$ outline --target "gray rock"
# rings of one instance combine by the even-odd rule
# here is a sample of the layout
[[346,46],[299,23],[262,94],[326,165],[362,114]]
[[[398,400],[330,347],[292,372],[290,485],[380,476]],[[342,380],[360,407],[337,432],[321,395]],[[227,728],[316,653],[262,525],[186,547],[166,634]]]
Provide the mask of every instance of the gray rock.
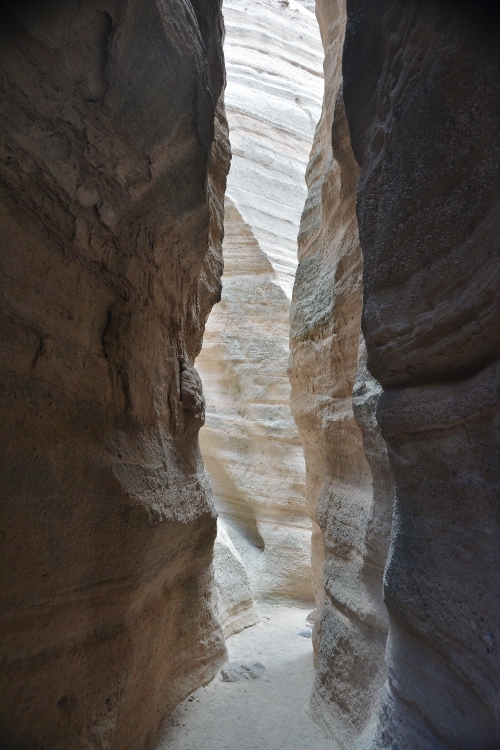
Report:
[[498,333],[500,325],[498,242],[500,227],[498,201],[500,133],[495,105],[500,96],[499,23],[485,4],[383,0],[379,3],[350,3],[343,58],[344,97],[353,150],[360,167],[357,195],[357,212],[363,256],[364,322],[369,371],[383,386],[377,414],[395,478],[396,494],[390,551],[384,578],[384,597],[391,625],[387,642],[388,682],[383,690],[376,734],[370,748],[498,748],[500,739],[500,674],[498,650],[489,644],[500,641],[498,548],[500,536],[498,507],[499,457],[498,387],[499,367]]
[[267,670],[261,662],[257,661],[250,663],[234,661],[222,669],[220,674],[223,682],[242,682],[246,680],[268,680],[269,678]]

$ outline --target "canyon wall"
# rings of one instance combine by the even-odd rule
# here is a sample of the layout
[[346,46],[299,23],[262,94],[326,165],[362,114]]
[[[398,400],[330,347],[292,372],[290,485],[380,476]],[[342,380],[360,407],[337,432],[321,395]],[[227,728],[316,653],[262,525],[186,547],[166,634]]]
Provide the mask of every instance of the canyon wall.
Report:
[[500,642],[499,567],[500,516],[499,393],[500,303],[499,290],[500,176],[500,22],[494,4],[402,1],[349,2],[344,61],[344,96],[353,150],[360,167],[357,210],[364,261],[364,329],[370,370],[384,387],[377,411],[396,481],[396,500],[390,552],[385,577],[385,601],[391,618],[387,652],[388,672],[374,748],[448,748],[492,750],[500,746]]
[[[312,716],[328,730],[339,747],[495,749],[500,743],[498,646],[500,627],[498,548],[499,538],[498,363],[500,326],[498,241],[500,128],[498,124],[500,24],[491,4],[382,1],[374,3],[348,1],[346,43],[341,61],[345,16],[344,4],[317,1],[317,12],[325,48],[325,100],[308,171],[308,194],[299,237],[299,261],[291,314],[292,406],[305,448],[307,502],[314,522],[313,564],[316,596],[322,611],[314,631],[317,676],[311,702]],[[385,611],[380,594],[394,494],[396,499],[384,585]],[[359,339],[362,261],[363,271],[363,337]],[[382,657],[388,622],[387,681]],[[386,445],[375,420],[376,410]]]
[[214,546],[214,556],[215,596],[217,613],[225,638],[259,622],[259,617],[254,604],[254,593],[244,561],[231,540],[223,521],[219,517],[217,525],[217,535]]
[[200,380],[192,364],[200,349],[205,320],[220,291],[223,195],[230,156],[223,107],[222,21],[218,1],[52,2],[3,5],[0,43],[2,152],[0,161],[2,294],[0,327],[2,347],[1,514],[1,615],[0,746],[10,748],[140,749],[149,745],[161,717],[189,692],[212,677],[225,657],[223,637],[212,606],[212,553],[216,530],[215,514],[197,440],[204,409]]
[[288,332],[291,286],[296,263],[296,236],[306,192],[304,176],[316,122],[319,116],[323,84],[321,67],[322,51],[317,22],[307,3],[281,4],[272,0],[261,0],[250,4],[240,0],[226,0],[223,7],[226,28],[225,53],[227,69],[226,105],[233,156],[227,185],[222,299],[208,319],[203,347],[197,365],[203,380],[207,404],[206,425],[199,435],[203,455],[214,489],[214,499],[223,524],[246,566],[254,595],[312,600],[310,565],[310,525],[304,503],[304,461],[299,436],[288,406],[290,387],[287,374],[289,358]]
[[308,510],[313,521],[313,571],[318,613],[313,633],[316,664],[316,678],[310,705],[312,717],[328,731],[336,747],[351,748],[356,741],[364,743],[373,726],[380,690],[386,676],[384,656],[388,622],[382,599],[382,577],[388,547],[394,488],[384,444],[374,416],[381,387],[367,372],[364,343],[360,335],[362,300],[362,261],[355,213],[357,166],[351,148],[342,92],[342,50],[346,16],[344,2],[318,2],[316,7],[325,51],[325,97],[307,172],[308,195],[301,221],[299,237],[299,259],[291,311],[291,406],[304,445]]

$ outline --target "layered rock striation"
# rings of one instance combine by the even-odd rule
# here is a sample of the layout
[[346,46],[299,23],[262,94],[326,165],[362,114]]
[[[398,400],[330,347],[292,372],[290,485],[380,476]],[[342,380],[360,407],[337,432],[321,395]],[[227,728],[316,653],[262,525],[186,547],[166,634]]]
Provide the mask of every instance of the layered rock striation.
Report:
[[498,551],[500,535],[498,492],[500,477],[499,432],[499,235],[500,133],[497,104],[500,94],[500,21],[491,3],[400,2],[387,0],[373,4],[349,2],[344,65],[344,94],[353,150],[360,167],[357,199],[359,230],[364,259],[364,323],[369,369],[385,389],[377,410],[396,482],[396,505],[384,589],[391,624],[387,649],[388,674],[373,747],[492,749],[500,744],[499,681],[500,612]]
[[281,288],[275,284],[272,266],[237,210],[227,197],[224,246],[224,288],[222,300],[214,309],[207,326],[202,353],[197,361],[207,395],[207,423],[200,436],[201,449],[214,490],[214,498],[229,535],[242,557],[256,597],[274,595],[288,598],[311,599],[310,560],[310,527],[304,508],[303,459],[301,446],[287,404],[289,388],[287,376],[288,354],[286,335],[289,304]]
[[[298,270],[292,309],[292,404],[305,448],[308,501],[315,521],[316,590],[325,602],[316,632],[317,676],[312,702],[313,715],[330,729],[341,747],[495,748],[499,744],[498,683],[499,614],[497,549],[499,536],[498,371],[499,306],[498,205],[500,134],[494,102],[498,100],[500,23],[490,4],[408,3],[386,0],[379,3],[347,2],[347,36],[340,64],[344,14],[343,3],[316,5],[325,48],[325,103],[308,172],[309,193],[302,221]],[[393,496],[393,476],[396,500],[383,590],[390,626],[387,647],[388,681],[379,693],[384,673],[381,656],[388,621],[378,595]],[[354,210],[355,155],[358,167],[357,214],[363,259],[363,331],[366,338],[367,366],[362,339],[358,350],[361,265]],[[388,450],[390,471],[374,416],[376,409]]]
[[0,728],[0,745],[10,748],[142,748],[148,746],[162,716],[200,683],[209,680],[226,656],[222,635],[212,604],[212,551],[217,524],[197,441],[204,408],[200,380],[192,364],[200,348],[205,320],[220,291],[223,197],[229,154],[223,107],[222,23],[218,1],[66,3],[55,0],[44,5],[28,2],[2,9],[0,126],[2,134],[1,179],[2,344],[1,519],[2,538]]
[[207,403],[206,425],[200,435],[203,456],[214,488],[214,500],[226,528],[247,569],[254,595],[312,600],[310,568],[310,523],[304,507],[304,462],[300,440],[289,409],[288,334],[291,281],[296,263],[296,236],[305,195],[304,174],[322,96],[321,50],[317,21],[305,4],[292,2],[288,5],[268,0],[249,4],[240,0],[227,0],[224,5],[226,30],[225,51],[227,66],[226,104],[233,155],[226,200],[222,302],[215,307],[207,324],[203,349],[196,363],[203,380]]
[[224,0],[224,15],[226,34],[224,48],[227,74],[226,107],[231,139],[232,158],[227,194],[251,229],[262,251],[272,265],[276,282],[290,300],[297,261],[297,233],[306,193],[304,177],[316,125],[320,114],[323,85],[321,40],[311,1],[305,0],[256,0],[252,4],[242,0]]
[[380,388],[367,371],[364,344],[360,334],[362,299],[362,261],[355,210],[357,167],[351,148],[342,92],[342,49],[346,17],[344,2],[317,2],[317,11],[325,52],[325,97],[307,172],[308,195],[302,217],[299,236],[299,259],[291,311],[291,404],[305,450],[307,505],[313,524],[313,572],[319,613],[314,630],[316,677],[311,703],[312,717],[330,733],[337,746],[348,749],[365,738],[372,727],[380,689],[385,679],[384,653],[388,622],[382,599],[382,575],[388,547],[394,490],[383,441],[376,424],[375,414]]

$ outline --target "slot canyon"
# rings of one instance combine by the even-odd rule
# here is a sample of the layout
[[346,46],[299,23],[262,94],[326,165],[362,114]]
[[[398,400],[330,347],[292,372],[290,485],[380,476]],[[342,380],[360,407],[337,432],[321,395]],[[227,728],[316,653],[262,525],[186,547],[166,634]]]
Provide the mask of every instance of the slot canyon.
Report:
[[[494,2],[463,0],[130,0],[10,0],[0,10],[1,249],[0,628],[0,750],[251,750],[265,746],[272,750],[498,750],[500,746],[500,204],[500,14]],[[256,679],[232,685],[238,658]],[[270,638],[292,671],[276,667]],[[210,723],[189,734],[195,711]]]

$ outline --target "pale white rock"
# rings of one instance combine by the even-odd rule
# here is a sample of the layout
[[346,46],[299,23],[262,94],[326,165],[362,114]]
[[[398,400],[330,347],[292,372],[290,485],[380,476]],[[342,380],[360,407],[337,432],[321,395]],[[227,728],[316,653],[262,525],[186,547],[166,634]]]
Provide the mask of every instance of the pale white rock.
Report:
[[[202,353],[196,363],[202,377],[207,405],[206,425],[200,432],[200,445],[213,487],[216,507],[247,568],[253,590],[258,598],[270,596],[309,600],[312,596],[310,568],[310,523],[305,511],[304,463],[301,443],[288,406],[289,386],[287,371],[289,353],[287,340],[289,303],[282,289],[276,284],[272,265],[236,208],[226,198],[224,251],[226,255],[223,298],[215,308],[207,326]],[[216,574],[220,583],[224,578],[216,569]]]
[[323,90],[323,53],[317,22],[310,2],[291,2],[287,5],[276,0],[225,0],[223,10],[226,28],[226,36],[224,49],[227,74],[225,99],[232,151],[232,163],[227,188],[227,194],[251,228],[262,250],[270,260],[278,283],[290,300],[297,261],[297,236],[301,213],[307,192],[304,177],[316,125],[320,115]]
[[[318,26],[310,2],[283,4],[276,0],[259,0],[250,4],[239,0],[226,0],[223,9],[226,27],[225,52],[227,73],[226,106],[233,157],[226,195],[223,294],[207,324],[202,352],[197,361],[206,399],[206,425],[199,435],[203,457],[213,485],[215,505],[247,569],[256,596],[312,600],[310,550],[311,528],[305,507],[304,464],[302,446],[289,407],[289,315],[291,291],[297,260],[297,236],[301,212],[306,196],[305,172],[323,94],[322,49]],[[215,562],[219,583],[224,579]]]
[[254,606],[254,596],[246,569],[240,555],[236,549],[229,536],[223,522],[219,518],[218,525],[218,531],[214,546],[214,570],[215,576],[218,617],[226,638],[258,622],[259,618]]

